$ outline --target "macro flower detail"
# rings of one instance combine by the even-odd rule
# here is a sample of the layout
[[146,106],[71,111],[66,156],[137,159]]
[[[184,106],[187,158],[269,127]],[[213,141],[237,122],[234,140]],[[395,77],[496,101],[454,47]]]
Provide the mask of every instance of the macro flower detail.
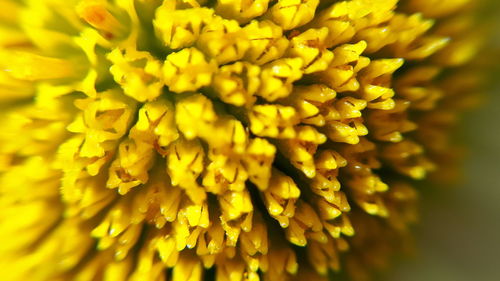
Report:
[[45,0],[0,0],[0,211],[0,266],[3,280],[169,280],[180,281],[335,280],[336,272],[345,272],[354,280],[367,280],[371,270],[384,267],[392,253],[405,247],[410,225],[416,220],[418,191],[412,184],[437,170],[443,176],[449,160],[449,130],[462,108],[469,103],[479,81],[466,69],[480,47],[480,36],[466,32],[474,24],[473,1],[463,0],[253,0]]

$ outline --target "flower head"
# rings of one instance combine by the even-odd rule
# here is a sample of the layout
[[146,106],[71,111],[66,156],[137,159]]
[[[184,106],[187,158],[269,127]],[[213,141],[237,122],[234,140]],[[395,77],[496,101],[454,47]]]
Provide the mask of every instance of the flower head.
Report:
[[364,278],[365,268],[383,266],[387,256],[405,240],[408,225],[415,220],[416,191],[411,182],[422,179],[444,162],[449,144],[446,131],[476,84],[476,77],[454,71],[472,59],[477,51],[479,36],[465,32],[473,24],[469,0],[347,0],[343,1],[315,0],[64,0],[0,0],[0,100],[1,104],[0,159],[0,239],[0,268],[7,268],[2,280],[105,280],[207,280],[214,274],[217,281],[298,280],[325,280],[329,272],[346,270],[355,278]]

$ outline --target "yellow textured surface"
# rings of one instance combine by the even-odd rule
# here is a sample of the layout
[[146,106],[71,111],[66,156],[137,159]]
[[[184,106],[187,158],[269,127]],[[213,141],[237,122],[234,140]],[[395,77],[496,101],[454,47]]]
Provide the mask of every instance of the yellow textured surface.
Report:
[[479,78],[470,64],[479,49],[482,34],[474,32],[473,1],[463,0],[272,0],[45,0],[0,0],[0,242],[0,279],[7,281],[29,280],[122,281],[168,280],[187,281],[327,280],[328,272],[345,272],[354,280],[368,280],[371,268],[384,268],[392,253],[406,246],[409,225],[415,221],[418,192],[411,184],[437,170],[436,176],[448,177],[450,170],[450,145],[448,131],[462,108],[473,105]]

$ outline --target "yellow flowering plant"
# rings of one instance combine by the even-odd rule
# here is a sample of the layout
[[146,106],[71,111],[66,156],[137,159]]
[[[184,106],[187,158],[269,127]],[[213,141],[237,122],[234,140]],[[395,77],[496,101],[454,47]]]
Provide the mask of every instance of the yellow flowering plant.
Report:
[[480,32],[470,32],[474,26],[473,0],[53,0],[0,0],[0,264],[2,280],[148,281],[159,280],[187,281],[328,280],[334,272],[345,272],[354,280],[367,280],[371,269],[384,267],[392,253],[404,247],[410,225],[415,221],[418,192],[412,184],[436,170],[444,177],[451,161],[449,131],[461,109],[474,101],[479,78],[464,67],[475,57],[481,42]]

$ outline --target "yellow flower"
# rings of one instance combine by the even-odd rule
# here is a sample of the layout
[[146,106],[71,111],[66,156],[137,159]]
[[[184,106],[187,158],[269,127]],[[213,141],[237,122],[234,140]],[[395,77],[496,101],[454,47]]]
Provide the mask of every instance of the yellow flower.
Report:
[[471,103],[478,76],[461,70],[477,53],[481,35],[469,31],[474,24],[471,0],[213,0],[0,0],[0,264],[2,280],[142,281],[147,280],[197,281],[201,280],[236,281],[327,280],[328,273],[346,270],[353,279],[365,280],[369,268],[383,267],[388,257],[407,240],[408,225],[415,221],[417,192],[411,184],[448,162],[449,140],[447,129],[452,125],[460,108]]

